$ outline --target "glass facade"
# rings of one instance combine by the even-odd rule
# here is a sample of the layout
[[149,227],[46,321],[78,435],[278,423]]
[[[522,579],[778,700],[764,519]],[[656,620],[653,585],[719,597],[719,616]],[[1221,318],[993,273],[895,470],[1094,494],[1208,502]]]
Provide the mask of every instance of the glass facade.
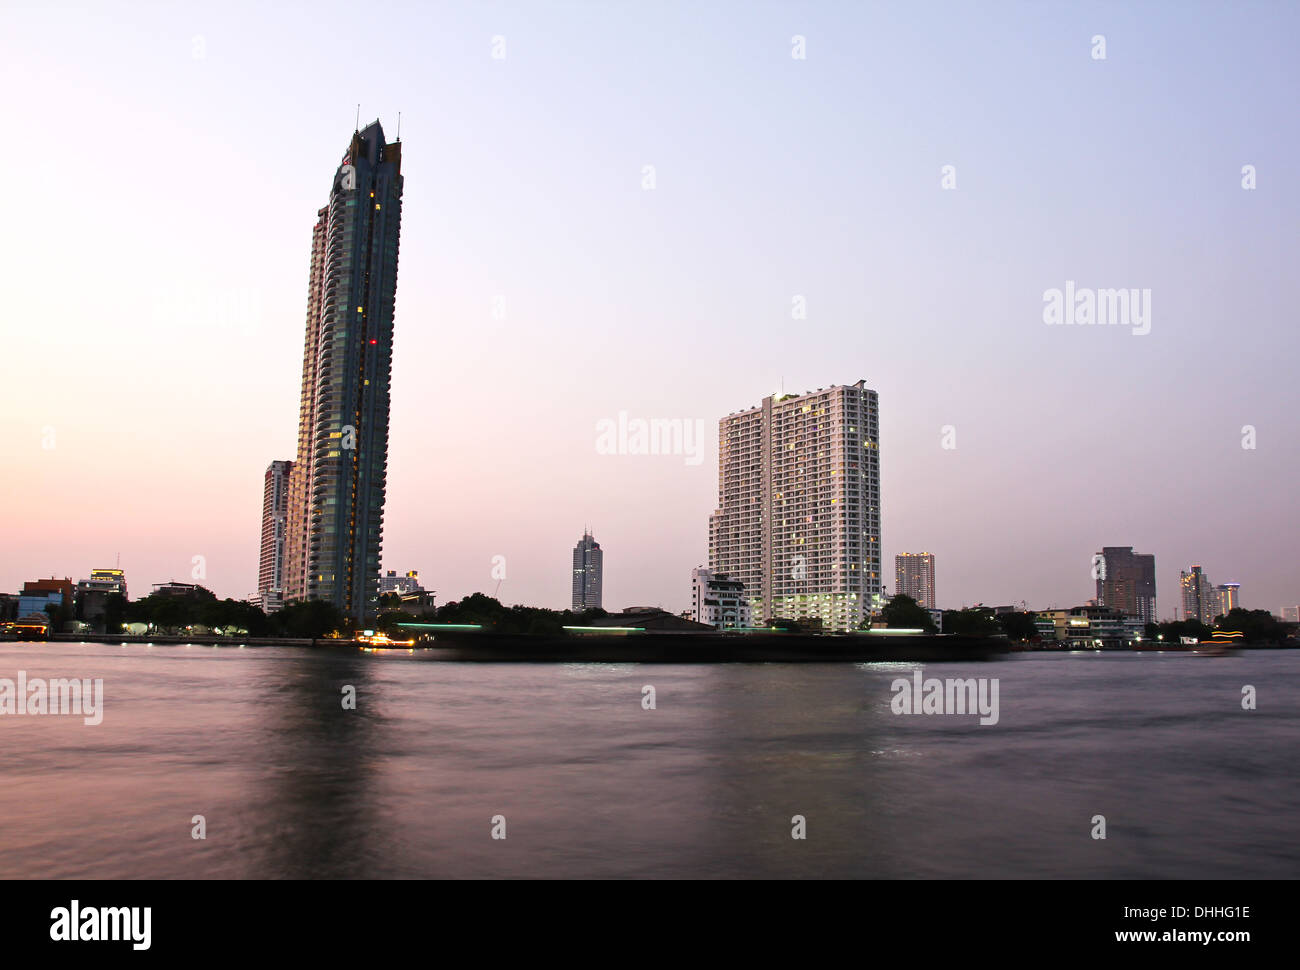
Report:
[[336,172],[328,205],[319,211],[313,236],[297,458],[291,476],[286,599],[326,599],[360,622],[376,613],[386,480],[392,347],[403,180],[400,170],[400,142],[387,143],[377,121],[355,135]]

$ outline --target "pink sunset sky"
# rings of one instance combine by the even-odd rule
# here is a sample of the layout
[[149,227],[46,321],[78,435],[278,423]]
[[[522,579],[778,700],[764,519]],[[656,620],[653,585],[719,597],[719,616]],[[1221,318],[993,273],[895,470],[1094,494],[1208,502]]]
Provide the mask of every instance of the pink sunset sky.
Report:
[[[1300,601],[1294,276],[1300,223],[1294,7],[1124,6],[798,5],[448,4],[355,16],[355,6],[141,5],[120,10],[28,3],[7,6],[0,62],[8,98],[0,263],[4,349],[0,592],[50,574],[78,579],[120,557],[134,598],[171,578],[242,598],[255,590],[263,475],[269,461],[294,457],[311,226],[360,113],[395,135],[400,110],[405,182],[383,567],[418,571],[441,603],[481,589],[510,603],[567,606],[571,549],[588,525],[605,551],[605,606],[687,606],[691,568],[707,561],[707,520],[716,503],[717,420],[782,387],[797,392],[864,379],[880,393],[885,583],[898,551],[935,553],[939,604],[1076,605],[1092,596],[1091,555],[1108,544],[1156,554],[1161,616],[1176,609],[1178,570],[1200,563],[1214,582],[1241,582],[1243,606],[1274,610]],[[1044,325],[1044,292],[1066,286],[1151,290],[1151,329]],[[705,421],[704,457],[601,454],[596,427],[619,416]],[[505,556],[507,579],[492,579],[493,556]],[[1096,34],[1107,36],[1107,58],[1092,57]]]

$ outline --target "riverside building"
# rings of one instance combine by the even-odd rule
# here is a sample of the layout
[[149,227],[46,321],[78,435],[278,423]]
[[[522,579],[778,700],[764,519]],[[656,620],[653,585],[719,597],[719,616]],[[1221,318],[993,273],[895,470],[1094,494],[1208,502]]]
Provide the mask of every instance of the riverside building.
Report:
[[400,141],[388,142],[378,121],[355,133],[334,174],[327,205],[318,211],[312,237],[297,454],[289,476],[284,591],[285,601],[326,600],[359,622],[376,614],[386,485],[394,314],[403,187]]
[[758,406],[726,416],[719,423],[718,506],[709,521],[709,569],[743,585],[756,625],[777,617],[818,622],[827,630],[856,630],[879,601],[881,590],[881,529],[878,394],[860,381],[797,395],[781,393],[764,398]]

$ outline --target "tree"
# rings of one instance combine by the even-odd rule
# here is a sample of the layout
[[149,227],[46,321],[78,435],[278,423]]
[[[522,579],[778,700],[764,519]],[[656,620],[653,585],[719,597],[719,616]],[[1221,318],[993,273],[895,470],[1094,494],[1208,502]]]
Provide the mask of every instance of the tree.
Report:
[[116,633],[120,631],[125,618],[127,606],[127,600],[121,592],[113,592],[106,597],[102,619],[104,632],[109,633]]
[[945,633],[985,637],[994,636],[1004,633],[1003,628],[996,618],[992,610],[984,607],[974,607],[960,610],[946,610],[943,614],[943,628]]
[[927,609],[919,605],[915,599],[904,594],[896,594],[881,611],[882,618],[889,628],[921,629],[928,633],[937,633],[938,629]]
[[175,633],[199,621],[197,605],[190,597],[185,596],[155,595],[145,598],[155,602],[151,604],[152,620],[159,630],[171,633]]
[[1182,637],[1192,637],[1198,641],[1208,639],[1213,632],[1211,627],[1196,620],[1169,621],[1158,624],[1155,636],[1151,636],[1151,625],[1148,624],[1146,635],[1151,639],[1162,641],[1166,643],[1179,644]]
[[400,629],[400,624],[418,622],[418,618],[412,614],[398,610],[387,610],[378,616],[375,628],[391,637],[406,632]]
[[350,628],[350,622],[334,604],[323,600],[306,600],[287,605],[271,617],[273,630],[286,637],[318,639],[336,631],[345,631]]
[[569,610],[557,611],[545,608],[516,605],[507,607],[494,598],[482,593],[474,593],[459,601],[452,601],[437,609],[435,616],[437,623],[474,624],[502,633],[535,634],[561,634],[564,626],[587,625],[592,619],[609,615],[604,610],[593,608],[576,614]]
[[510,611],[494,598],[482,593],[476,592],[458,601],[453,601],[445,604],[436,611],[435,615],[437,623],[454,624],[473,624],[496,627],[509,619]]
[[997,614],[996,618],[1009,639],[1015,641],[1029,641],[1040,635],[1035,620],[1034,614],[1026,612],[1010,612],[1008,613]]
[[534,616],[529,622],[525,632],[531,635],[557,635],[563,633],[562,624],[558,617]]
[[1266,610],[1247,610],[1240,608],[1234,608],[1216,624],[1216,630],[1243,632],[1243,641],[1250,643],[1281,643],[1286,640],[1287,632],[1284,624]]

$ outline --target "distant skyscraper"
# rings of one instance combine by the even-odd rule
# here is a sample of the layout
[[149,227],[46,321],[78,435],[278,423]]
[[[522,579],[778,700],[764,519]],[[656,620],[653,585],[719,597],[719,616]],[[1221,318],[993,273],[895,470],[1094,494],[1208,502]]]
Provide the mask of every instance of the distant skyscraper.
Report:
[[1132,547],[1103,547],[1101,554],[1104,566],[1097,571],[1096,596],[1098,605],[1112,608],[1148,623],[1157,622],[1156,601],[1156,586],[1154,554],[1135,554]]
[[856,629],[881,591],[881,536],[878,395],[861,381],[802,394],[778,394],[765,398],[759,406],[724,417],[719,424],[719,502],[710,520],[709,569],[743,583],[757,624],[772,618],[820,618],[825,629]]
[[920,605],[928,609],[935,609],[935,560],[933,554],[925,553],[903,553],[895,556],[895,594],[901,594],[912,598]]
[[293,463],[289,461],[273,461],[265,473],[257,597],[262,609],[268,613],[282,608],[285,585],[285,560],[289,481]]
[[1290,606],[1282,607],[1281,615],[1283,622],[1300,623],[1300,605]]
[[290,475],[286,548],[286,601],[317,599],[332,602],[347,615],[360,620],[376,612],[386,479],[393,331],[403,181],[400,142],[388,143],[378,121],[355,133],[333,180],[328,205],[318,211],[312,242],[297,455]]
[[1235,608],[1240,608],[1239,595],[1240,583],[1226,583],[1215,587],[1218,594],[1218,607],[1221,614],[1225,615]]
[[572,560],[572,608],[575,612],[602,607],[603,565],[603,554],[600,546],[586,530],[583,537],[574,548]]
[[1219,596],[1200,565],[1193,565],[1190,572],[1184,570],[1180,574],[1180,584],[1182,593],[1184,619],[1196,620],[1206,624],[1212,624],[1219,613]]

